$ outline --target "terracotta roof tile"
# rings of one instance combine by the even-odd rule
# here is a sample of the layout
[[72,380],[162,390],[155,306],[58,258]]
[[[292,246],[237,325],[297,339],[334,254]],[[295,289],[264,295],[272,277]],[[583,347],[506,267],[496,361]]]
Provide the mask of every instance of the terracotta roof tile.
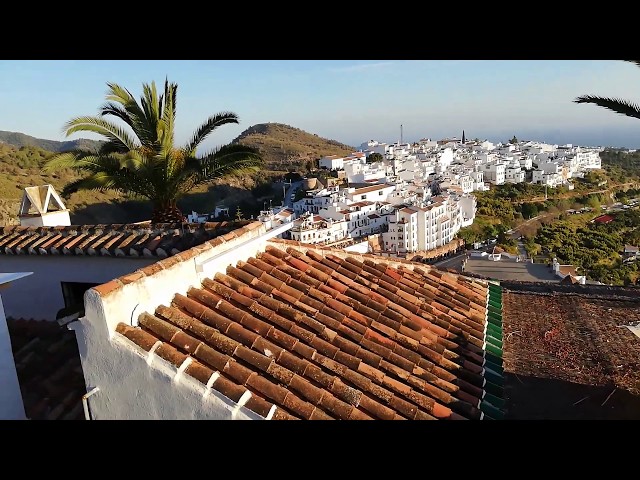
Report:
[[[52,254],[79,255],[96,255],[126,257],[146,256],[163,258],[202,244],[219,236],[226,235],[230,238],[235,238],[238,230],[245,233],[261,226],[261,222],[211,222],[204,224],[137,224],[79,225],[56,227],[34,227],[8,226],[0,227],[0,254],[15,254],[48,255]],[[253,227],[246,228],[247,224]]]
[[154,316],[146,314],[140,316],[140,327],[176,350],[164,349],[163,353],[176,362],[191,355],[204,365],[193,369],[200,381],[206,376],[202,368],[211,368],[279,408],[272,418],[334,418],[351,419],[382,418],[386,419],[481,418],[477,407],[483,394],[483,337],[487,287],[474,280],[441,272],[411,263],[337,251],[320,254],[319,250],[291,247],[292,242],[280,241],[266,247],[265,251],[203,281],[203,288],[191,288],[185,296],[176,294],[170,307],[158,307]]
[[15,364],[27,418],[34,419],[48,419],[79,420],[84,418],[81,399],[87,390],[85,384],[75,334],[54,322],[7,318],[7,322]]

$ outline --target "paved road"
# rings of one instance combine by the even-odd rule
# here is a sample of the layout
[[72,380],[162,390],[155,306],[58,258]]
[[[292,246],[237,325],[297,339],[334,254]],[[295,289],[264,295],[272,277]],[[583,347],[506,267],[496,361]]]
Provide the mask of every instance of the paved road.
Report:
[[[289,186],[289,184],[285,184],[286,188],[284,199],[284,207],[293,209],[293,202],[291,199],[291,194],[293,191],[302,187],[303,181],[296,182],[292,182]],[[282,183],[279,184],[282,186]]]
[[460,271],[462,270],[462,262],[466,256],[466,252],[461,254],[457,255],[435,263],[431,265],[441,268],[448,268]]
[[525,262],[517,262],[509,260],[493,261],[483,258],[473,258],[468,261],[465,268],[465,272],[478,274],[500,280],[533,281],[558,281],[561,279],[549,270],[549,266],[544,264],[536,264]]
[[291,195],[293,191],[302,188],[303,181],[287,183],[278,182],[274,185],[278,188],[282,189],[283,185],[285,187],[283,204],[287,208],[293,209],[293,202],[291,199]]

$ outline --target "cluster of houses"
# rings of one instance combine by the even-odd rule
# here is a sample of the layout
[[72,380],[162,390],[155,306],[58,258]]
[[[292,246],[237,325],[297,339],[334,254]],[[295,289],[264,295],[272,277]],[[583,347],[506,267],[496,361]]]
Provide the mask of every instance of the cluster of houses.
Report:
[[340,188],[334,187],[308,191],[304,198],[294,203],[294,212],[296,219],[290,233],[291,239],[306,243],[330,245],[355,239],[365,240],[377,234],[382,252],[402,254],[435,249],[451,242],[460,228],[471,225],[475,217],[476,201],[472,195],[451,190],[434,195],[429,183],[413,183],[400,180],[393,183],[377,183],[369,186]]
[[282,236],[305,243],[350,247],[360,242],[362,251],[371,251],[370,237],[376,236],[377,252],[401,255],[440,248],[449,244],[461,228],[473,224],[477,204],[472,192],[489,190],[491,185],[530,182],[553,187],[563,185],[573,188],[569,179],[583,176],[588,170],[601,167],[599,150],[568,145],[560,146],[534,142],[520,142],[495,145],[489,142],[462,140],[455,138],[436,141],[426,139],[413,143],[381,143],[373,140],[363,143],[358,151],[346,156],[330,155],[319,159],[319,168],[331,172],[333,182],[320,179],[307,187],[303,198],[293,203],[292,207],[266,210],[258,217],[269,229],[291,224]]
[[[437,178],[444,188],[452,186],[462,189],[463,193],[488,190],[490,184],[497,185],[526,182],[554,187],[564,185],[571,187],[570,178],[582,178],[588,170],[601,168],[600,148],[587,148],[568,144],[560,146],[531,141],[501,144],[496,145],[491,142],[464,141],[455,138],[436,141],[425,139],[415,143],[386,144],[371,140],[362,144],[358,153],[345,158],[333,156],[323,158],[320,162],[320,168],[343,169],[349,182],[357,182],[382,179],[386,176],[396,176],[401,180],[418,181],[430,178]],[[361,165],[356,159],[378,152],[384,160],[376,164]]]

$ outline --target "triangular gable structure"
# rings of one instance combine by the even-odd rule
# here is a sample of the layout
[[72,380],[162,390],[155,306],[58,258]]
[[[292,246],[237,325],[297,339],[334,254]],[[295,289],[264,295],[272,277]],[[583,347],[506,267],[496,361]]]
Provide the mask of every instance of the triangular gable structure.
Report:
[[48,184],[43,186],[27,187],[25,188],[20,208],[19,215],[45,214],[49,211],[66,210],[65,204],[52,185]]

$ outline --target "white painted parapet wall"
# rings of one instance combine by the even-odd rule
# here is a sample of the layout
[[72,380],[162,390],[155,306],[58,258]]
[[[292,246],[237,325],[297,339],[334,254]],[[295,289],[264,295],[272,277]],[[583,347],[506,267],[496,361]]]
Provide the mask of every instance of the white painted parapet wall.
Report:
[[267,231],[263,223],[256,222],[235,231],[243,234],[238,238],[232,232],[87,291],[84,297],[86,316],[68,326],[76,332],[85,380],[89,392],[97,387],[98,391],[87,400],[90,419],[262,419],[262,417],[243,407],[239,407],[228,398],[191,377],[155,354],[145,351],[114,330],[120,321],[136,327],[139,314],[146,312],[153,313],[158,305],[169,305],[176,293],[185,294],[190,287],[200,287],[202,279],[224,271],[227,267],[264,251],[268,240],[291,228],[291,224]]

